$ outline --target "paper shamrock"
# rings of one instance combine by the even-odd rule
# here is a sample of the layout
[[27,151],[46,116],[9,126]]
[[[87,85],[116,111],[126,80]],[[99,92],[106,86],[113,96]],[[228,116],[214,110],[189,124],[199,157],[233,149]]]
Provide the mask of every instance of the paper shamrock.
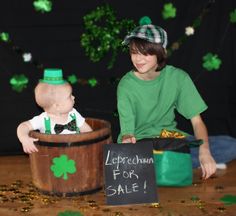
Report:
[[229,205],[236,204],[236,196],[234,195],[225,195],[219,199],[223,202],[224,202],[225,205]]
[[67,172],[68,173],[72,174],[76,172],[75,160],[68,159],[67,155],[64,155],[64,154],[59,157],[57,157],[53,158],[53,166],[52,164],[50,168],[52,172],[53,171],[55,177],[59,178],[61,177],[65,180],[69,179],[68,178]]
[[231,12],[230,15],[230,22],[232,23],[236,23],[236,9],[233,9],[235,10]]
[[0,35],[0,40],[5,41],[3,42],[8,42],[9,40],[9,34],[6,32],[1,32]]
[[58,215],[56,216],[82,216],[84,215],[80,212],[74,211],[66,211],[58,213]]
[[67,80],[72,84],[74,84],[78,82],[78,79],[76,75],[74,74],[73,74],[69,76],[68,75]]
[[52,2],[49,0],[35,0],[33,3],[33,5],[36,11],[39,11],[43,13],[46,12],[50,12],[52,9]]
[[162,11],[162,15],[163,19],[165,19],[174,18],[176,15],[176,9],[173,5],[172,3],[166,3],[168,4],[164,4],[164,7]]
[[206,70],[210,71],[214,70],[218,70],[222,62],[221,59],[220,60],[216,54],[215,55],[211,53],[207,53],[203,58],[203,63],[202,65]]
[[10,83],[12,87],[12,89],[18,92],[21,92],[25,87],[26,89],[28,82],[28,78],[23,74],[19,74],[21,75],[15,75],[10,79]]
[[92,87],[95,87],[97,84],[97,80],[94,78],[92,78],[88,80],[88,84]]

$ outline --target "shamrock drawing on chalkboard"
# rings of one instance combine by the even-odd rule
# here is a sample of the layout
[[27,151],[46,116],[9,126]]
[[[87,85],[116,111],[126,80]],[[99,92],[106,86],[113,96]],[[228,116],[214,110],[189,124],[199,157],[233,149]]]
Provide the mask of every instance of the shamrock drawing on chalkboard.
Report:
[[214,55],[211,53],[207,53],[203,58],[203,62],[202,66],[207,70],[210,71],[214,70],[218,70],[222,62],[221,61],[216,54]]
[[65,180],[69,179],[67,174],[68,173],[72,174],[76,172],[75,161],[70,159],[68,159],[67,155],[64,155],[64,154],[59,157],[57,157],[53,158],[53,164],[50,168],[52,172],[53,172],[55,177],[60,178],[62,177]]

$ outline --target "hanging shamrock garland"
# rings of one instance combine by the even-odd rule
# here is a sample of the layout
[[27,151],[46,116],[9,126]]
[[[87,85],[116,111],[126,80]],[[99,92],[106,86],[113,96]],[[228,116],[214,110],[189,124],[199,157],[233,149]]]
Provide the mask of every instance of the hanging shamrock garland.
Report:
[[117,21],[113,9],[108,5],[104,5],[106,6],[97,7],[95,10],[83,17],[86,32],[82,34],[81,39],[81,44],[84,49],[86,54],[92,62],[98,62],[110,51],[112,52],[112,56],[110,61],[108,64],[107,68],[110,69],[113,67],[118,51],[122,48],[120,35],[122,30],[128,31],[134,27],[134,21],[132,20],[124,19],[120,21]]
[[46,12],[50,12],[52,9],[52,4],[51,0],[35,0],[33,3],[33,5],[36,11],[39,11],[43,13]]
[[203,57],[203,62],[202,66],[207,70],[210,71],[214,70],[218,70],[222,62],[221,59],[220,60],[216,54],[208,53],[204,56]]
[[4,42],[8,42],[9,40],[9,34],[6,32],[1,32],[0,35],[0,40]]
[[230,14],[230,22],[232,23],[236,23],[236,9],[234,9]]
[[162,11],[162,15],[163,19],[168,19],[177,17],[176,16],[176,9],[173,5],[172,3],[166,3],[166,5],[165,3]]
[[23,89],[26,88],[29,80],[28,79],[24,74],[19,74],[21,75],[14,75],[10,80],[10,84],[13,90],[17,91],[18,92],[22,92]]
[[[179,49],[182,44],[186,41],[189,36],[193,35],[197,28],[199,28],[204,17],[206,16],[214,2],[208,2],[203,9],[200,15],[194,20],[193,21],[192,25],[185,28],[185,34],[178,39],[177,41],[173,42],[167,50],[168,56],[171,56],[175,50]],[[164,13],[167,15],[163,16],[163,18],[165,19],[164,17],[168,17],[169,18],[167,14],[169,14],[170,17],[175,17],[174,15],[176,11],[173,6],[169,5],[168,6],[168,7],[166,6],[163,8],[167,7],[167,9],[162,11],[165,12],[163,11],[168,11]]]

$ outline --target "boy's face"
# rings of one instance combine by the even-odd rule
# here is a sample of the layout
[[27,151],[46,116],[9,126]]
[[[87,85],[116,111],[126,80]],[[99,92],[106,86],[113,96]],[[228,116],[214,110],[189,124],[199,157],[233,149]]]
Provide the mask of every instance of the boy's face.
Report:
[[158,65],[157,63],[157,59],[156,55],[148,55],[150,54],[145,55],[140,52],[136,49],[135,48],[130,50],[131,60],[134,66],[137,70],[137,72],[142,73],[142,74],[151,72],[155,71]]
[[57,107],[60,113],[62,114],[69,113],[72,109],[74,105],[75,102],[74,101],[75,97],[72,94],[72,90],[71,86],[67,85],[63,86],[62,86],[59,88],[58,89],[56,100]]

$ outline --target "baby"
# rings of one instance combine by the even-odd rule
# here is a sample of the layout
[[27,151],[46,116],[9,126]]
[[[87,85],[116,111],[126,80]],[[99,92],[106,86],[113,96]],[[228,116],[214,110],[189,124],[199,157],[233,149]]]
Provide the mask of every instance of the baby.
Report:
[[25,153],[31,153],[39,151],[33,143],[38,140],[29,136],[29,132],[32,130],[38,130],[42,133],[51,134],[71,134],[83,132],[89,132],[93,129],[86,123],[84,118],[73,108],[75,98],[72,94],[72,88],[70,84],[63,79],[62,69],[45,69],[44,73],[44,77],[41,81],[40,79],[39,82],[35,89],[35,97],[36,103],[45,111],[39,115],[34,117],[30,120],[20,123],[17,129],[17,134],[18,138],[22,144]]

